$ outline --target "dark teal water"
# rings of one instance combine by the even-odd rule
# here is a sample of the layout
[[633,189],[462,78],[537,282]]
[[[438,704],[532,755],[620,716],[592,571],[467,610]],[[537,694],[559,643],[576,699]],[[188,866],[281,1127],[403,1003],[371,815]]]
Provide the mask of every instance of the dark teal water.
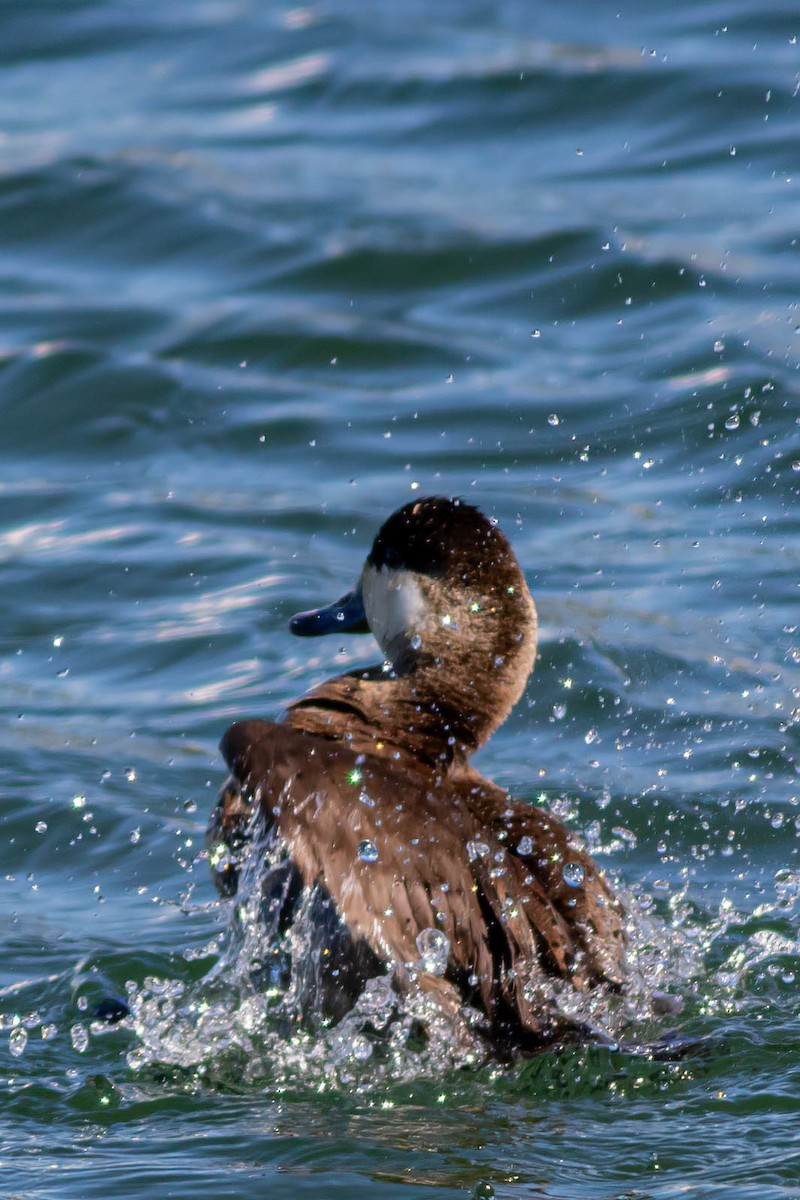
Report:
[[[787,1],[635,3],[329,2],[295,9],[253,0],[173,0],[165,4],[9,0],[0,17],[0,795],[3,849],[0,1066],[3,1193],[17,1197],[288,1197],[783,1200],[800,1195],[799,841],[800,573],[800,9]],[[281,1048],[257,1038],[202,850],[205,821],[223,772],[215,744],[232,716],[269,714],[326,674],[372,655],[368,643],[314,646],[289,641],[288,614],[338,595],[351,583],[380,518],[416,493],[463,494],[500,520],[524,564],[544,622],[540,661],[522,704],[480,758],[484,771],[529,800],[543,795],[586,837],[628,898],[637,957],[627,1019],[636,1038],[675,1028],[703,1045],[679,1063],[655,1063],[631,1052],[575,1048],[502,1072],[421,1061],[400,1078],[313,1046]],[[128,990],[139,1018],[110,1031],[90,1021],[95,1001]],[[683,1013],[659,1024],[643,999],[654,983],[684,998]]]

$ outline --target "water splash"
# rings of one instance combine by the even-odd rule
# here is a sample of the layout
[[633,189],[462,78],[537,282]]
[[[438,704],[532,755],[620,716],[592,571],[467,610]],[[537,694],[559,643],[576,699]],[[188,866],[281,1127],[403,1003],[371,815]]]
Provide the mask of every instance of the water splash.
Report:
[[[136,1038],[127,1056],[128,1065],[137,1073],[175,1069],[202,1083],[228,1087],[268,1085],[279,1090],[298,1083],[319,1090],[410,1079],[453,1066],[478,1063],[484,1056],[483,1048],[457,1037],[432,998],[420,994],[400,998],[384,973],[369,980],[354,1005],[335,1025],[325,1014],[320,999],[329,988],[347,990],[346,969],[335,963],[337,944],[320,945],[319,930],[326,900],[316,888],[296,894],[297,881],[283,845],[254,835],[238,856],[239,886],[227,932],[211,969],[198,982],[148,976],[141,986],[129,985],[127,998],[132,1012],[127,1022]],[[437,974],[442,949],[438,941],[429,947],[430,962],[423,968]],[[283,927],[288,903],[293,903],[291,922]]]
[[[233,1087],[267,1086],[280,1092],[296,1086],[322,1091],[339,1088],[372,1089],[486,1061],[486,1048],[467,1022],[456,1032],[433,998],[414,992],[400,998],[384,973],[370,979],[354,1006],[334,1024],[318,1011],[311,999],[338,978],[326,968],[318,946],[319,894],[303,892],[285,929],[281,919],[292,884],[285,849],[262,839],[246,846],[239,863],[239,890],[225,938],[207,943],[216,960],[205,976],[194,982],[149,976],[141,986],[129,985],[130,1026],[135,1036],[127,1061],[136,1073],[175,1068],[202,1085]],[[725,897],[712,913],[693,900],[689,883],[671,894],[656,886],[619,892],[627,913],[629,976],[621,992],[603,986],[581,993],[561,979],[546,981],[540,999],[568,1021],[580,1024],[598,1045],[640,1048],[655,1044],[667,1029],[693,1022],[693,1030],[708,1016],[733,1012],[762,1001],[753,995],[765,977],[785,989],[800,969],[800,944],[795,916],[800,876],[787,870],[775,876],[773,900],[764,902],[757,916],[743,914]],[[446,934],[434,928],[422,931],[417,941],[422,970],[440,976],[446,970],[450,947]]]
[[[286,857],[276,846],[260,853],[242,856],[240,902],[227,904],[228,929],[182,955],[183,971],[165,960],[151,965],[151,973],[124,988],[131,1015],[113,1026],[90,1018],[98,997],[98,975],[114,974],[114,962],[87,956],[68,973],[0,988],[0,1055],[7,1054],[8,1070],[36,1071],[40,1062],[70,1064],[80,1073],[105,1053],[116,1061],[127,1045],[127,1062],[139,1082],[172,1080],[181,1087],[266,1088],[275,1093],[341,1090],[366,1092],[433,1079],[454,1068],[486,1064],[486,1052],[466,1014],[459,1034],[430,997],[414,994],[399,998],[385,974],[370,980],[352,1010],[333,1026],[308,1009],[308,993],[316,986],[319,961],[314,952],[313,897],[301,897],[292,928],[281,932],[278,887]],[[678,890],[641,886],[619,893],[627,911],[629,977],[620,994],[603,987],[581,994],[562,981],[550,981],[539,999],[586,1030],[588,1060],[596,1064],[594,1088],[610,1088],[619,1075],[618,1054],[650,1055],[669,1031],[690,1039],[716,1034],[731,1019],[757,1021],[796,1011],[796,980],[800,975],[800,877],[788,867],[777,872],[754,912],[723,896],[713,910],[698,903],[689,880]],[[544,1055],[540,1064],[521,1064],[514,1074],[528,1086],[543,1087],[560,1056]],[[681,1065],[673,1079],[705,1068],[701,1058]],[[211,968],[197,977],[201,963]]]

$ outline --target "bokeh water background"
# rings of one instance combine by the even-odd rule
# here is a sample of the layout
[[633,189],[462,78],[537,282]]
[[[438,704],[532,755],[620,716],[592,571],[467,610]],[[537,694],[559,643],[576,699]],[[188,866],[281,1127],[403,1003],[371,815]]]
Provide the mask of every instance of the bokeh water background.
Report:
[[[0,1064],[3,1193],[17,1198],[160,1197],[589,1198],[782,1200],[800,1195],[798,580],[800,568],[800,9],[788,0],[674,0],[671,4],[336,0],[294,8],[267,1],[8,0],[0,16],[0,805],[3,855]],[[382,1080],[369,1064],[240,1062],[251,1015],[236,996],[227,907],[218,905],[202,853],[204,823],[223,773],[215,745],[231,717],[272,714],[325,674],[375,656],[370,642],[292,643],[285,619],[349,587],[379,520],[400,503],[423,493],[461,494],[496,517],[515,545],[541,610],[541,657],[522,704],[479,759],[484,771],[531,802],[543,796],[586,838],[628,897],[646,971],[685,1003],[670,1025],[703,1046],[676,1064],[620,1050],[573,1048],[506,1071],[420,1068],[401,1080]],[[214,1036],[170,1015],[174,995],[213,978]],[[103,1031],[90,1012],[105,994],[145,998],[138,1022]]]

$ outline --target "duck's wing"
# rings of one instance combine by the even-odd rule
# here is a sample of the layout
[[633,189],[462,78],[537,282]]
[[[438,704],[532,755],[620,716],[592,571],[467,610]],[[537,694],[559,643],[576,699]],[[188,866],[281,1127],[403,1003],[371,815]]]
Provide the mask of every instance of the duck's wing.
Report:
[[278,829],[306,886],[323,885],[356,942],[363,939],[391,971],[397,987],[428,992],[448,1014],[465,1001],[484,1010],[491,1039],[522,1034],[534,1043],[554,1036],[554,1014],[540,1001],[548,974],[568,974],[573,947],[568,924],[535,881],[525,888],[526,865],[508,855],[490,828],[484,831],[456,793],[431,772],[396,772],[391,761],[351,753],[345,745],[288,726],[248,720],[231,726],[221,747],[235,778]]
[[[548,811],[512,800],[504,791],[469,769],[459,780],[459,789],[477,819],[500,838],[510,857],[523,865],[527,874],[523,893],[529,896],[524,905],[530,919],[546,942],[559,971],[581,987],[604,981],[618,987],[626,980],[624,910],[598,866],[577,840]],[[562,923],[553,923],[552,912],[559,914]]]
[[491,975],[491,963],[482,933],[483,922],[465,847],[471,831],[463,829],[459,811],[454,814],[430,792],[428,776],[423,781],[395,771],[392,764],[351,752],[342,742],[315,736],[293,726],[254,720],[234,723],[220,745],[235,780],[261,809],[267,822],[276,825],[307,886],[322,882],[351,930],[363,936],[379,955],[394,962],[401,971],[419,963],[418,937],[425,929],[440,929],[461,948],[462,967]]

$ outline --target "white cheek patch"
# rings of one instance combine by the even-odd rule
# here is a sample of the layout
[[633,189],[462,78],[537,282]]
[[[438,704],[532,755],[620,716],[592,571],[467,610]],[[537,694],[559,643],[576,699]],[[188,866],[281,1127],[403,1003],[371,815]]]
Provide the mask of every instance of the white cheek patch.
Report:
[[403,569],[394,569],[384,565],[379,570],[371,566],[365,567],[362,578],[363,602],[369,625],[382,650],[389,656],[402,644],[423,637],[429,615],[428,604],[412,573]]

